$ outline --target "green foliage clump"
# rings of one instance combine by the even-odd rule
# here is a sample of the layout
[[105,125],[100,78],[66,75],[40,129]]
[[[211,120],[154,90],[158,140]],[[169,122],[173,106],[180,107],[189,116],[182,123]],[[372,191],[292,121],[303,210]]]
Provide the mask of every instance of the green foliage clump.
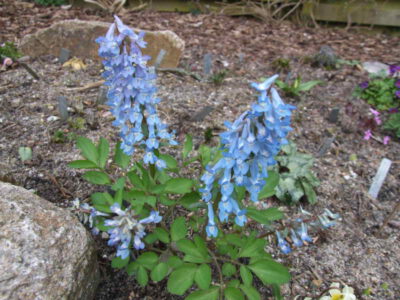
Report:
[[212,74],[212,76],[210,78],[211,82],[213,82],[213,84],[217,85],[217,86],[222,84],[224,81],[228,73],[228,71],[227,70],[223,70]]
[[280,175],[279,182],[276,188],[276,197],[282,201],[289,203],[296,203],[304,196],[311,205],[317,202],[316,195],[314,188],[319,185],[319,181],[315,175],[311,171],[314,161],[313,155],[298,152],[296,145],[292,142],[282,147],[282,154],[277,156],[276,159],[278,162],[280,170]]
[[393,113],[385,123],[383,128],[391,131],[399,138],[400,138],[400,113],[395,113],[394,115]]
[[375,77],[368,82],[363,83],[355,89],[353,95],[366,101],[371,105],[377,109],[381,111],[387,110],[391,108],[398,107],[400,103],[399,99],[396,97],[395,93],[397,89],[395,85],[396,79],[392,77]]
[[68,4],[68,0],[35,0],[35,4],[36,3],[40,5],[47,6],[59,6]]
[[[105,219],[102,215],[111,213],[111,207],[116,204],[129,206],[139,220],[148,215],[151,210],[156,209],[163,212],[163,218],[160,224],[144,237],[145,250],[135,253],[136,259],[129,256],[123,259],[117,255],[112,261],[112,267],[119,269],[123,269],[130,275],[135,276],[140,287],[166,279],[168,291],[174,295],[185,296],[187,300],[205,299],[209,300],[226,299],[263,299],[257,288],[260,282],[271,287],[276,299],[282,299],[280,295],[280,285],[287,283],[290,279],[288,269],[276,261],[265,250],[267,241],[247,226],[241,227],[235,225],[225,232],[221,230],[216,238],[206,239],[204,235],[207,219],[203,214],[207,204],[200,201],[201,197],[198,191],[200,183],[197,179],[182,178],[180,174],[187,173],[186,168],[192,170],[200,166],[204,167],[210,163],[219,159],[222,155],[220,150],[203,145],[194,154],[192,138],[188,135],[182,149],[181,162],[169,155],[157,153],[166,163],[167,167],[161,170],[151,166],[147,168],[142,162],[131,162],[131,156],[126,155],[117,143],[111,160],[109,142],[103,138],[96,144],[84,137],[77,137],[77,145],[84,159],[69,163],[70,168],[87,169],[82,177],[93,184],[109,186],[114,193],[98,192],[91,195],[91,201],[98,214],[93,224],[98,230],[106,232],[111,228],[105,225]],[[247,216],[257,222],[268,225],[284,216],[277,208],[259,209],[255,207],[248,207]],[[273,195],[278,180],[269,180],[259,196]],[[244,187],[236,187],[235,193],[239,202],[247,196]],[[272,171],[268,179],[279,176]],[[182,216],[175,215],[179,210]]]
[[288,59],[282,58],[278,58],[272,62],[272,67],[278,72],[286,72],[290,71],[291,67],[290,64],[290,60]]
[[276,80],[276,85],[285,92],[286,95],[290,97],[300,97],[302,93],[310,91],[313,88],[317,85],[323,83],[322,81],[318,80],[314,80],[306,82],[302,82],[300,76],[298,76],[294,81],[293,83],[286,83],[282,81],[278,80]]
[[21,57],[22,55],[18,50],[14,43],[10,42],[6,42],[1,46],[0,47],[0,62],[2,58],[8,57],[12,59],[13,60],[15,60]]

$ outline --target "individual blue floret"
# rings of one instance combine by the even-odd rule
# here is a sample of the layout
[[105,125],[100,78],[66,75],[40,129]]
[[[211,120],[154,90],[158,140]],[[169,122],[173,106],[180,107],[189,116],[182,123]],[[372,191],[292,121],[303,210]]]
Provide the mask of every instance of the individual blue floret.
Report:
[[286,254],[290,253],[292,251],[289,245],[286,240],[282,238],[281,234],[277,231],[276,234],[277,238],[277,242],[278,246],[283,253]]
[[301,225],[299,229],[298,228],[297,233],[302,241],[309,242],[313,242],[312,238],[308,235],[308,229],[306,224],[305,223],[301,223]]

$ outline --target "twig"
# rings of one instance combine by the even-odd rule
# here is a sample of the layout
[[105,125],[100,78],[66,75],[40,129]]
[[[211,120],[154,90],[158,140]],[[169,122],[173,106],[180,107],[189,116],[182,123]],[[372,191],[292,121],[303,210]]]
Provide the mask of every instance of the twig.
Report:
[[190,76],[195,79],[199,81],[201,81],[201,78],[198,74],[190,72],[180,68],[158,68],[157,71],[162,72],[168,72],[175,73],[182,76]]
[[57,181],[55,177],[46,172],[47,177],[57,186],[64,197],[68,198],[68,196],[74,196],[71,192],[66,189]]
[[216,257],[213,252],[209,249],[207,249],[212,258],[213,259],[218,271],[219,275],[220,284],[220,288],[219,299],[221,299],[222,292],[223,286],[223,278],[221,269]]
[[66,90],[70,91],[77,91],[79,92],[94,88],[99,87],[105,82],[105,80],[101,80],[96,82],[90,83],[82,87],[74,88],[70,88]]
[[380,234],[385,226],[386,226],[393,217],[397,212],[400,208],[400,200],[395,206],[388,216],[387,216],[382,224],[379,229],[378,234]]
[[19,64],[33,77],[37,80],[40,80],[40,76],[32,69],[25,63],[24,62],[20,62],[18,61]]

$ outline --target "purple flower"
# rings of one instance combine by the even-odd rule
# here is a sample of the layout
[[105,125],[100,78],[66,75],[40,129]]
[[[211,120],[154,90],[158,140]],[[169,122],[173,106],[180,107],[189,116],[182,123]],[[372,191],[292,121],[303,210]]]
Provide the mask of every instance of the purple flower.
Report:
[[390,137],[389,136],[385,136],[383,139],[383,144],[386,145],[389,143],[390,139]]
[[400,71],[400,66],[396,65],[390,65],[389,68],[390,75],[394,75],[396,73]]
[[395,92],[395,96],[400,99],[400,90],[398,90]]
[[367,140],[368,140],[372,137],[372,133],[370,129],[369,129],[365,131],[364,134],[364,138],[362,139]]
[[400,111],[396,108],[390,108],[388,112],[391,114],[397,113]]
[[395,87],[400,89],[400,79],[395,82]]
[[369,82],[367,81],[365,81],[359,84],[360,89],[361,88],[364,89],[368,88],[369,84]]

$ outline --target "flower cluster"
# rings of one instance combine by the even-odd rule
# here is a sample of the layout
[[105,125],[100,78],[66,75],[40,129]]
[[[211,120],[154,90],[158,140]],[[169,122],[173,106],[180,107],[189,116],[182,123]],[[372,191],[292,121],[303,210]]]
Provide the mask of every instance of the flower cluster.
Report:
[[116,256],[124,259],[129,257],[131,243],[135,249],[139,250],[144,248],[144,244],[141,239],[146,235],[144,224],[155,223],[159,223],[162,219],[158,212],[154,211],[151,212],[149,217],[143,219],[138,221],[135,217],[133,209],[128,208],[123,210],[119,204],[120,203],[115,203],[110,208],[113,213],[117,215],[112,218],[104,221],[105,226],[111,227],[108,231],[110,238],[108,242],[109,246],[117,245],[117,252]]
[[[370,107],[370,111],[374,118],[373,118],[376,125],[381,125],[382,123],[381,117],[380,116],[380,112],[371,108]],[[369,140],[372,136],[372,131],[371,129],[367,129],[364,133],[364,140]],[[390,139],[390,137],[389,136],[385,136],[383,139],[383,144],[386,145],[389,143]]]
[[[305,242],[310,243],[314,241],[310,236],[308,232],[308,225],[300,219],[296,220],[301,225],[296,229],[290,229],[290,238],[292,243],[294,247],[301,247]],[[323,213],[317,217],[317,221],[308,223],[311,226],[318,227],[323,229],[327,229],[331,227],[336,225],[336,220],[339,220],[341,218],[339,214],[335,214],[328,209],[325,209]],[[278,231],[275,232],[277,239],[277,244],[283,254],[289,254],[292,250],[289,244],[286,239],[282,237],[282,233]],[[306,211],[301,208],[300,211],[303,214],[307,215],[312,216],[312,214]]]
[[146,65],[150,57],[143,55],[140,49],[146,47],[146,42],[143,40],[144,32],[137,34],[125,24],[115,15],[115,23],[112,24],[104,37],[100,37],[95,41],[100,44],[99,51],[99,55],[104,58],[103,64],[105,70],[102,76],[106,78],[106,85],[109,86],[107,105],[111,106],[111,111],[116,118],[112,125],[119,127],[122,140],[121,148],[126,154],[131,155],[135,150],[135,145],[142,145],[145,149],[144,162],[147,164],[154,164],[160,169],[165,168],[166,163],[155,155],[154,150],[158,149],[161,140],[166,140],[172,145],[177,145],[174,140],[172,134],[168,132],[167,125],[161,121],[156,110],[156,106],[161,100],[155,97],[156,89],[155,84],[156,76],[154,68],[150,68]]
[[218,205],[218,217],[221,222],[227,221],[231,213],[235,215],[235,223],[242,227],[247,220],[245,209],[241,209],[234,195],[235,186],[243,186],[248,191],[253,202],[257,202],[259,193],[265,184],[265,180],[268,176],[268,167],[276,163],[274,158],[279,151],[282,145],[287,143],[286,136],[291,129],[290,124],[291,110],[296,108],[291,105],[284,104],[275,88],[271,87],[279,75],[275,75],[260,83],[253,83],[252,87],[259,91],[258,102],[252,105],[250,110],[245,112],[233,123],[225,122],[228,131],[221,134],[221,140],[223,157],[213,166],[207,166],[205,172],[201,178],[204,186],[200,191],[203,199],[208,205],[208,220],[207,232],[208,236],[216,237],[218,232],[215,222],[212,202],[214,187],[218,185],[221,196]]

